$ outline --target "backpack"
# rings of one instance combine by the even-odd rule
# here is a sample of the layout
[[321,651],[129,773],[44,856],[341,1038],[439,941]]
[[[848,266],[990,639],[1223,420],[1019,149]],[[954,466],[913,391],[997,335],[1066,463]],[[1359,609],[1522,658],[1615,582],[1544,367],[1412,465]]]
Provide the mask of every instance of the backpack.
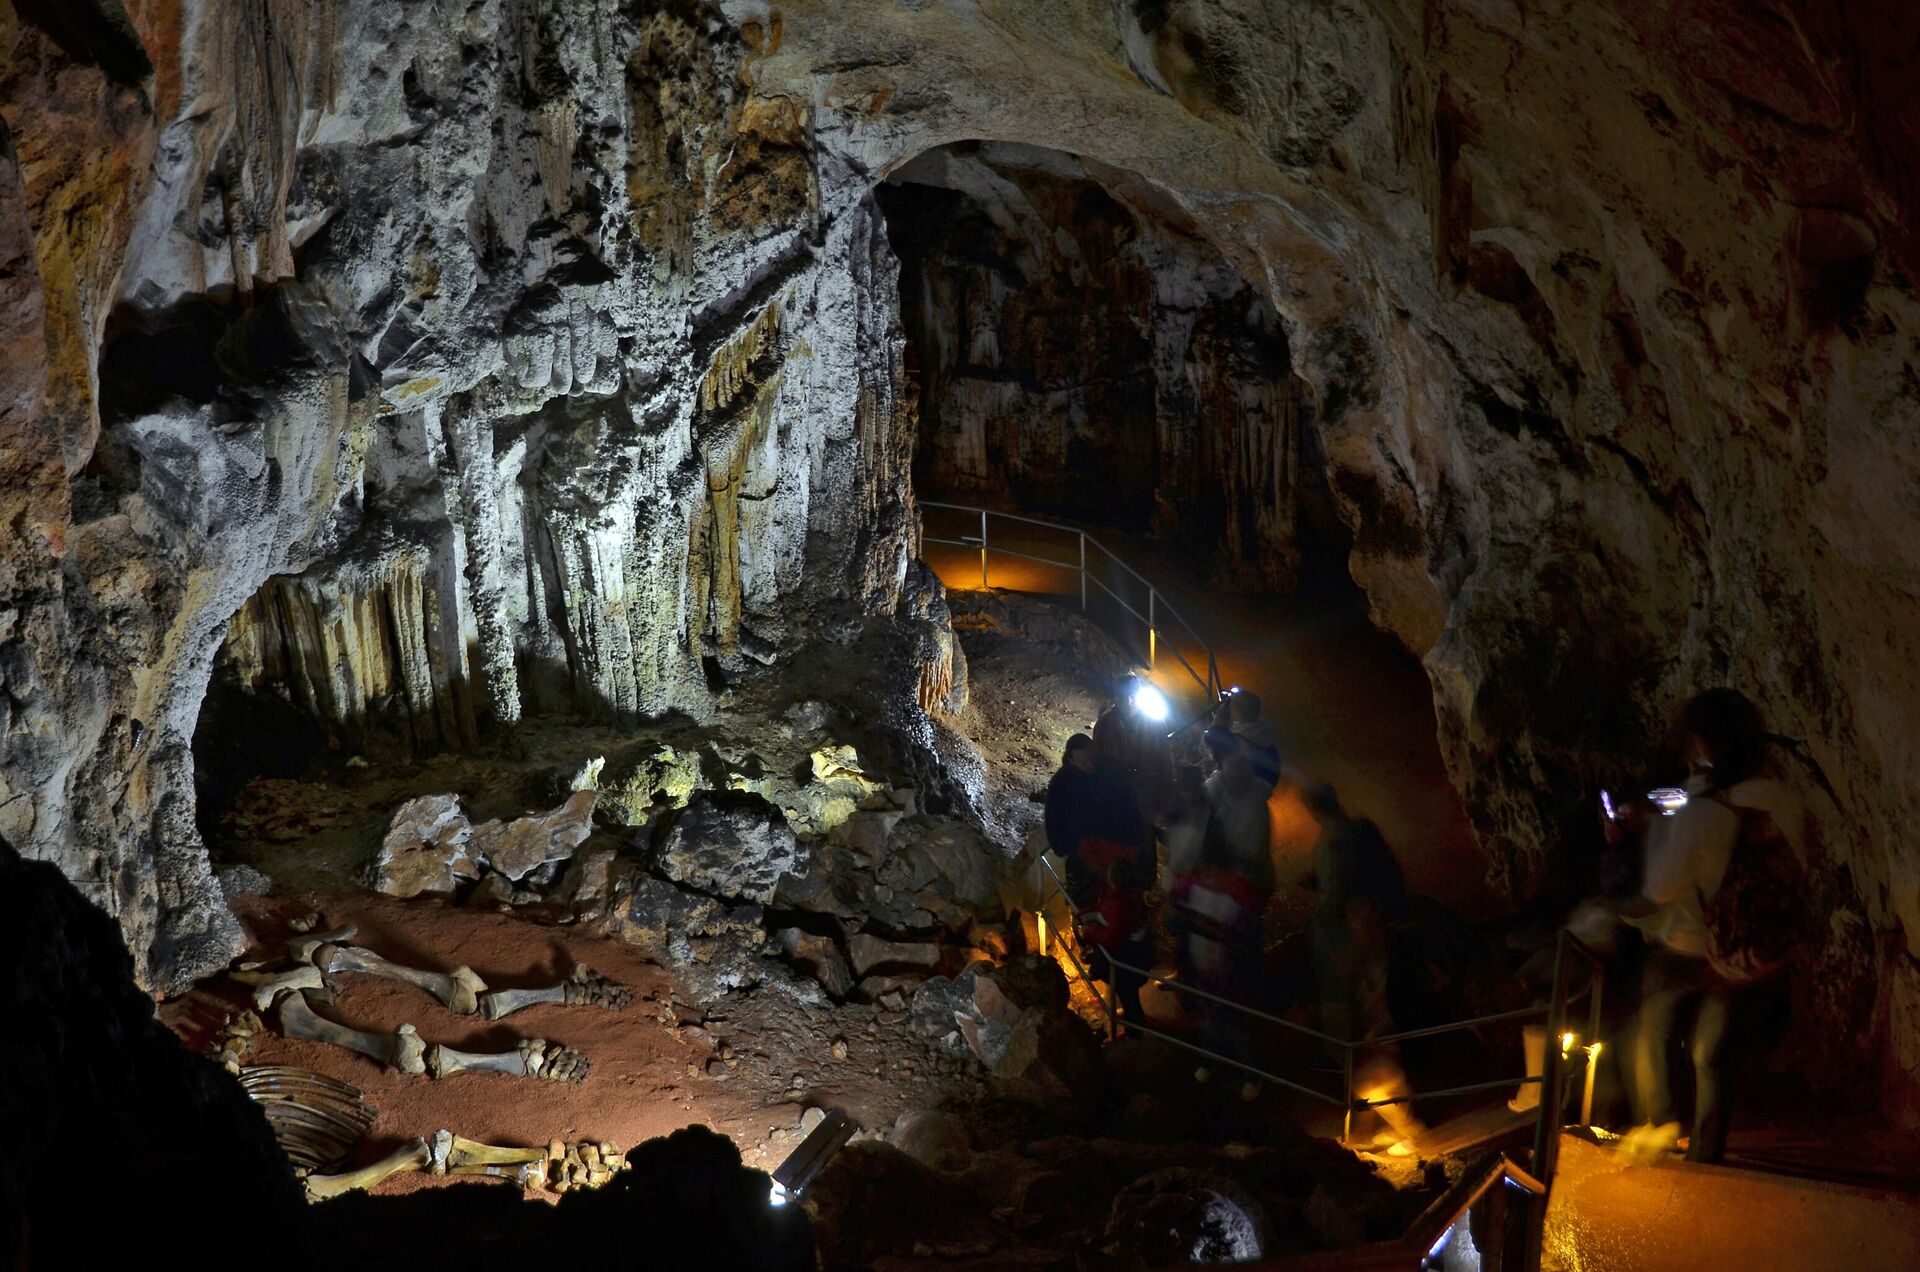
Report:
[[1713,971],[1732,986],[1759,982],[1783,970],[1799,954],[1804,938],[1804,901],[1807,885],[1805,871],[1785,834],[1766,810],[1737,806],[1718,793],[1712,797],[1740,819],[1734,845],[1723,881],[1710,897],[1701,892],[1702,912],[1708,936],[1708,959]]

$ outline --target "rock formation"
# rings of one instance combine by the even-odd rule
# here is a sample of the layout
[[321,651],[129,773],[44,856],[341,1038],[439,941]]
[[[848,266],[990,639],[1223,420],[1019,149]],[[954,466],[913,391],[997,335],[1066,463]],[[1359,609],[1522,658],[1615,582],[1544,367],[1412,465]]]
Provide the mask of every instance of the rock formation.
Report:
[[[1449,766],[1511,892],[1539,891],[1590,831],[1589,793],[1628,775],[1674,701],[1706,683],[1737,683],[1763,702],[1822,823],[1819,895],[1832,935],[1814,977],[1849,1030],[1891,1027],[1890,1072],[1910,1102],[1920,1080],[1920,966],[1903,949],[1920,927],[1920,578],[1915,185],[1914,8],[1869,0],[1511,5],[1445,0],[1081,0],[992,2],[479,0],[457,11],[424,3],[91,0],[16,6],[0,19],[0,476],[0,833],[59,866],[121,923],[147,984],[166,989],[227,958],[236,934],[196,837],[190,737],[216,663],[246,689],[303,704],[340,745],[373,730],[422,746],[471,745],[536,709],[710,713],[715,684],[857,615],[894,613],[913,568],[912,433],[892,258],[872,188],[933,148],[984,138],[1069,154],[1118,203],[1176,209],[1183,236],[1211,245],[1278,317],[1377,620],[1426,662]],[[927,675],[923,704],[951,689],[951,661]]]

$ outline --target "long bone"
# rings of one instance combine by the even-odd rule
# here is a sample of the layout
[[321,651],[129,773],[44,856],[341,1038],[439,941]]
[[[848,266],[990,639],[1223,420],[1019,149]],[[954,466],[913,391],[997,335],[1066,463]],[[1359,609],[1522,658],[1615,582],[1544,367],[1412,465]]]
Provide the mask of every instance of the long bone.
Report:
[[233,980],[254,986],[252,997],[256,1010],[267,1011],[279,996],[298,990],[321,989],[325,983],[320,968],[309,964],[304,964],[290,970],[270,973],[262,972],[235,972],[230,974]]
[[441,1128],[432,1137],[432,1172],[436,1174],[446,1173],[458,1167],[481,1165],[521,1165],[535,1161],[543,1161],[549,1156],[547,1147],[517,1148],[490,1145],[470,1140]]
[[312,934],[290,942],[288,946],[288,957],[295,962],[313,962],[315,955],[322,947],[352,940],[357,934],[357,926],[350,922],[326,932]]
[[540,1039],[524,1039],[514,1051],[499,1053],[471,1053],[438,1044],[431,1048],[427,1057],[428,1070],[437,1078],[445,1078],[461,1072],[488,1071],[515,1077],[539,1077],[551,1080],[578,1083],[585,1080],[589,1067],[586,1058],[578,1052]]
[[430,1154],[426,1141],[417,1137],[379,1161],[354,1171],[333,1175],[309,1175],[304,1183],[309,1200],[320,1200],[338,1196],[353,1190],[373,1187],[390,1176],[406,1171],[423,1169],[429,1164]]
[[630,1001],[631,991],[626,987],[610,980],[584,965],[577,965],[567,980],[548,986],[524,989],[505,989],[482,993],[479,998],[481,1010],[491,1020],[498,1020],[511,1013],[535,1004],[596,1005],[611,1010],[621,1010]]
[[419,1074],[426,1072],[425,1045],[412,1024],[402,1024],[393,1035],[367,1033],[325,1019],[314,1013],[304,992],[285,998],[279,1008],[283,1032],[289,1038],[324,1042],[357,1052],[406,1074]]
[[396,964],[371,951],[348,945],[334,944],[318,950],[315,955],[316,964],[328,973],[357,972],[399,981],[423,990],[454,1012],[461,1014],[474,1014],[478,1009],[478,996],[488,987],[469,967],[462,966],[449,973],[432,972]]

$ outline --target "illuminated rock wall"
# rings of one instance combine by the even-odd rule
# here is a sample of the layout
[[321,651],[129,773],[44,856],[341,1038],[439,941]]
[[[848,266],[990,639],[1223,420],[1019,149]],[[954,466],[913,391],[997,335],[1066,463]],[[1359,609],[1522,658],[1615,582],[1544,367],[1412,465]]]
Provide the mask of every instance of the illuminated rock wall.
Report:
[[[1169,200],[1066,155],[1006,143],[931,151],[892,174],[880,197],[902,262],[903,318],[919,361],[922,428],[915,475],[921,490],[1011,504],[1021,510],[1182,539],[1233,584],[1284,589],[1294,582],[1304,414],[1310,414],[1307,385],[1295,379],[1279,315],[1211,243],[1175,228],[1184,215]],[[1100,181],[1102,174],[1136,203],[1121,202]]]

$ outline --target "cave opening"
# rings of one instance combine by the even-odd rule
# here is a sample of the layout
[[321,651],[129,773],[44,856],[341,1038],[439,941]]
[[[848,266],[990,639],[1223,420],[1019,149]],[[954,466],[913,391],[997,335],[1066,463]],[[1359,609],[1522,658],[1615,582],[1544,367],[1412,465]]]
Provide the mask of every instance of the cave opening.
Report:
[[[1290,760],[1334,786],[1383,826],[1419,886],[1483,917],[1502,907],[1437,749],[1431,688],[1416,658],[1375,626],[1346,561],[1354,543],[1330,484],[1314,389],[1295,373],[1286,323],[1197,223],[1153,184],[1077,155],[1009,141],[967,141],[934,148],[895,169],[875,191],[900,268],[900,310],[919,421],[912,473],[929,541],[922,550],[964,610],[985,574],[994,587],[1062,598],[1114,634],[1174,699],[1178,725],[1198,708],[1209,655],[1218,663],[1218,686],[1256,690]],[[1088,581],[1035,560],[1087,560],[1073,535],[993,518],[986,561],[970,546],[983,533],[975,506],[1088,531],[1127,563],[1091,562]],[[1307,871],[1312,816],[1283,792],[1272,811],[1280,869]],[[1148,587],[1173,614],[1150,639],[1143,621]]]

